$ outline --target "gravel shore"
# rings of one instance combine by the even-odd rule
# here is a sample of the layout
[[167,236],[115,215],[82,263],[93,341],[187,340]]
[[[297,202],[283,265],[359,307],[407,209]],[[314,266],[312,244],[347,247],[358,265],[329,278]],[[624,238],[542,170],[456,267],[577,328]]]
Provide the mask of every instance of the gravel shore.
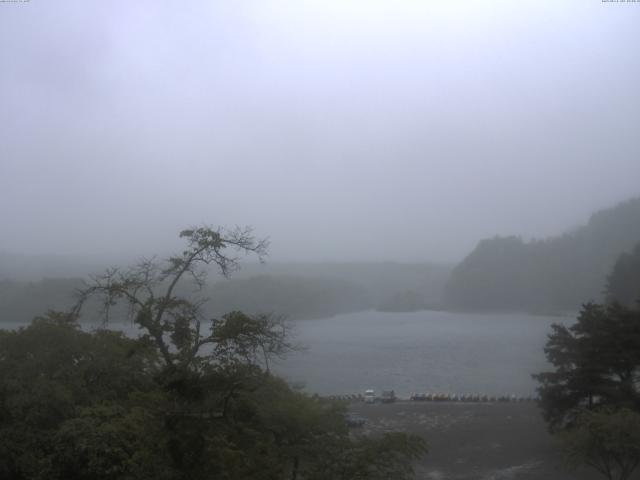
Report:
[[562,467],[562,455],[556,440],[547,432],[545,424],[535,403],[490,403],[424,402],[401,401],[391,404],[374,404],[354,403],[350,410],[366,419],[365,426],[353,429],[356,435],[366,435],[392,431],[406,431],[423,437],[428,441],[429,452],[416,466],[416,478],[434,480],[505,480],[509,479],[546,480],[594,480],[602,478],[587,468],[572,472]]

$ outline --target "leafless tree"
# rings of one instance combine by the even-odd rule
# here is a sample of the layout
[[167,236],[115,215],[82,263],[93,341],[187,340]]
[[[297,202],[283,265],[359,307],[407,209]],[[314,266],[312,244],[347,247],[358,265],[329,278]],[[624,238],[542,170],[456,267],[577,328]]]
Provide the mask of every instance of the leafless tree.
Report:
[[[232,312],[219,319],[206,319],[201,308],[207,299],[188,299],[176,293],[178,285],[190,278],[200,290],[205,284],[209,266],[213,266],[225,277],[238,269],[241,256],[255,254],[262,262],[267,251],[268,239],[255,239],[250,228],[221,229],[204,226],[183,230],[179,236],[186,240],[186,249],[162,262],[156,258],[144,259],[127,269],[112,268],[100,275],[93,277],[87,287],[79,291],[73,313],[79,315],[86,302],[92,298],[98,298],[102,304],[103,322],[109,322],[111,306],[122,303],[127,304],[129,317],[157,347],[166,366],[176,368],[195,368],[194,360],[205,358],[209,361],[228,362],[236,360],[252,364],[260,364],[269,371],[269,357],[282,355],[293,346],[286,341],[287,331],[282,318],[271,315],[248,316],[238,312]],[[200,355],[204,345],[211,345],[210,355]]]

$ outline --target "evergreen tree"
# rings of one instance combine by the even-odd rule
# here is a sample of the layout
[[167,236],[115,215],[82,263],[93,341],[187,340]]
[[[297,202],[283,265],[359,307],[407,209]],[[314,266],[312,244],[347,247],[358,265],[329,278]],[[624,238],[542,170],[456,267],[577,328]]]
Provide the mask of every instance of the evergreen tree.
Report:
[[624,253],[620,256],[615,264],[607,282],[607,297],[610,302],[618,302],[628,306],[631,306],[640,302],[640,242],[631,253]]

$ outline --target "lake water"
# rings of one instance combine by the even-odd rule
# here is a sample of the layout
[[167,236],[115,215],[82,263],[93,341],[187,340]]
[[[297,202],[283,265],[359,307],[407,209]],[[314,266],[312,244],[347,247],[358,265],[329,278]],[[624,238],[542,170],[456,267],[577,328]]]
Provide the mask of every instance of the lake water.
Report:
[[394,389],[399,396],[408,397],[412,392],[423,393],[427,392],[534,395],[536,386],[530,375],[549,368],[543,350],[552,323],[574,322],[571,317],[550,317],[521,314],[476,314],[428,311],[406,313],[388,313],[370,311],[340,315],[326,319],[299,321],[294,323],[295,341],[306,347],[306,351],[292,354],[273,369],[290,381],[306,383],[306,391],[327,395],[361,393],[369,387],[376,391]]
[[[307,392],[328,395],[358,394],[369,388],[378,391],[392,389],[401,397],[407,397],[412,393],[442,392],[447,393],[475,393],[491,395],[513,394],[526,396],[535,394],[536,383],[531,378],[531,374],[548,369],[543,350],[552,322],[573,323],[573,317],[550,317],[521,314],[479,314],[427,311],[408,313],[388,313],[369,311],[340,315],[330,318],[292,322],[295,343],[305,347],[305,351],[291,354],[274,365],[274,371],[292,382],[304,382]],[[128,335],[139,335],[138,328],[124,327]],[[17,324],[2,324],[0,328],[17,328]]]

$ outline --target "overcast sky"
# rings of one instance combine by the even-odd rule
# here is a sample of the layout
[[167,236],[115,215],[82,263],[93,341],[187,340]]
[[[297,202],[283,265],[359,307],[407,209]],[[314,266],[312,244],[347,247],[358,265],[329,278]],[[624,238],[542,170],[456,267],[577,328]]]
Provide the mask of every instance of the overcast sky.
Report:
[[499,234],[520,234],[527,238],[559,234],[588,220],[589,213],[640,193],[640,3],[603,3],[599,0],[474,1],[330,0],[176,2],[32,0],[24,3],[0,3],[0,252],[76,254],[149,254],[177,247],[176,232],[191,224],[253,225],[258,234],[271,237],[271,260],[345,260],[458,261],[482,238]]

